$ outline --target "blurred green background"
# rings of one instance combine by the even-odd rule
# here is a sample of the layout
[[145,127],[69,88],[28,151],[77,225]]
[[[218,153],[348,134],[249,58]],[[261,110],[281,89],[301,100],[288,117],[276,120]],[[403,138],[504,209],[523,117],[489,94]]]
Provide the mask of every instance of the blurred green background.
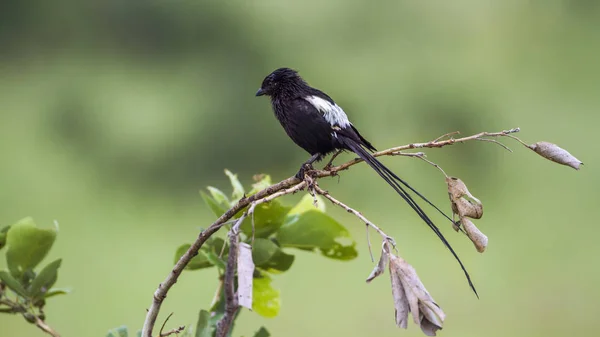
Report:
[[[65,336],[103,336],[108,329],[123,324],[139,330],[155,289],[171,269],[175,247],[194,239],[200,227],[207,227],[214,218],[197,193],[205,185],[230,188],[222,169],[231,169],[248,185],[254,173],[270,173],[275,181],[291,176],[308,156],[288,139],[273,116],[267,100],[253,97],[264,76],[281,65],[296,68],[310,82],[335,98],[367,138],[380,148],[431,139],[457,129],[464,134],[522,127],[521,138],[528,142],[547,140],[565,147],[586,164],[580,172],[547,161],[512,141],[505,141],[516,152],[510,153],[493,144],[480,142],[427,151],[429,158],[463,180],[485,206],[485,216],[475,224],[491,238],[487,252],[478,254],[467,239],[453,232],[440,216],[437,220],[471,272],[482,299],[475,299],[452,256],[388,186],[364,165],[322,183],[334,195],[360,210],[396,238],[401,255],[416,268],[425,285],[447,314],[442,336],[559,336],[592,333],[600,312],[598,223],[599,156],[595,140],[600,119],[600,4],[592,0],[550,1],[282,1],[3,1],[0,7],[0,225],[7,225],[31,214],[42,227],[59,220],[61,231],[49,258],[64,257],[57,287],[72,286],[73,294],[48,301],[48,323]],[[388,276],[367,285],[365,280],[372,268],[364,234],[364,224],[328,204],[331,214],[351,229],[361,248],[358,260],[340,262],[300,252],[292,270],[275,278],[275,285],[283,292],[281,316],[269,320],[244,311],[234,335],[248,335],[265,324],[274,336],[421,336],[421,330],[411,323],[407,332],[396,328]],[[194,323],[199,309],[208,308],[216,285],[216,269],[185,273],[168,296],[159,319],[174,311],[171,326]],[[432,167],[416,159],[395,157],[383,161],[437,203],[449,209],[443,176]],[[0,335],[14,337],[43,335],[19,317],[0,315]],[[287,197],[291,204],[300,196]]]

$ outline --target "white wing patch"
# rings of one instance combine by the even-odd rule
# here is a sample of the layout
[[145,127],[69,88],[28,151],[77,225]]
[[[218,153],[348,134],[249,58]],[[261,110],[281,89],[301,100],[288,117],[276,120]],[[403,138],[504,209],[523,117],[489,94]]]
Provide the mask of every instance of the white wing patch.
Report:
[[340,108],[337,104],[333,104],[326,100],[316,96],[308,96],[304,98],[310,103],[318,110],[322,112],[325,118],[332,126],[337,125],[343,128],[349,127],[351,124],[347,116],[341,107]]

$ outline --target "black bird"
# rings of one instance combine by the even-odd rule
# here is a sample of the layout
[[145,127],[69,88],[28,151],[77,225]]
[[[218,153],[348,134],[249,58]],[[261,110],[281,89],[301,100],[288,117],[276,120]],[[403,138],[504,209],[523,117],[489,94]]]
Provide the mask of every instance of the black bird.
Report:
[[473,291],[477,294],[475,288],[465,267],[453,249],[437,227],[403,187],[408,188],[450,220],[452,220],[422,195],[371,155],[369,151],[376,151],[375,147],[363,137],[349,120],[342,108],[335,103],[333,99],[323,92],[308,85],[299,75],[297,71],[287,68],[281,68],[274,71],[263,80],[261,87],[257,92],[256,96],[266,95],[270,97],[275,115],[285,130],[288,136],[299,146],[308,152],[312,156],[301,167],[296,177],[303,179],[305,170],[312,167],[312,163],[320,160],[329,153],[340,151],[350,151],[356,154],[381,176],[409,205],[436,234],[457,260],[461,267]]

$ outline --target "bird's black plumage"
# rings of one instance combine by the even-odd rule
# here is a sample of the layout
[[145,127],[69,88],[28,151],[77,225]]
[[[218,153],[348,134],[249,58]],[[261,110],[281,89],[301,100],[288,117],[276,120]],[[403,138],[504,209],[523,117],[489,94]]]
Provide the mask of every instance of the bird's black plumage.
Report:
[[332,152],[342,150],[354,152],[383,178],[409,205],[436,234],[457,260],[461,267],[473,291],[477,294],[475,288],[465,267],[453,249],[437,227],[405,189],[405,187],[415,193],[451,221],[443,212],[374,157],[368,152],[376,150],[372,144],[364,138],[352,124],[343,110],[325,93],[308,85],[294,70],[287,68],[280,68],[268,75],[263,81],[261,87],[255,96],[269,95],[275,115],[290,138],[299,146],[311,154],[311,158],[301,167],[298,176],[303,179],[304,167]]

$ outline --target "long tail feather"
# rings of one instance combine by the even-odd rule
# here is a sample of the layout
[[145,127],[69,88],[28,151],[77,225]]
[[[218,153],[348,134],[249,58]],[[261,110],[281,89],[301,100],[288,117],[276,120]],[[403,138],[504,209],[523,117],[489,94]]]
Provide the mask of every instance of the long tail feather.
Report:
[[381,165],[384,170],[392,177],[396,180],[398,181],[413,192],[423,200],[435,209],[447,219],[453,223],[455,222],[444,212],[435,205],[419,192],[408,184],[408,183],[399,177],[386,167],[382,165]]
[[468,272],[460,259],[454,250],[438,228],[402,186],[403,185],[415,193],[451,221],[453,221],[447,216],[437,207],[385,166],[374,157],[358,143],[351,139],[344,137],[341,140],[347,147],[355,153],[380,175],[407,203],[421,218],[433,231],[449,250],[460,265],[471,288],[478,298],[478,294]]

